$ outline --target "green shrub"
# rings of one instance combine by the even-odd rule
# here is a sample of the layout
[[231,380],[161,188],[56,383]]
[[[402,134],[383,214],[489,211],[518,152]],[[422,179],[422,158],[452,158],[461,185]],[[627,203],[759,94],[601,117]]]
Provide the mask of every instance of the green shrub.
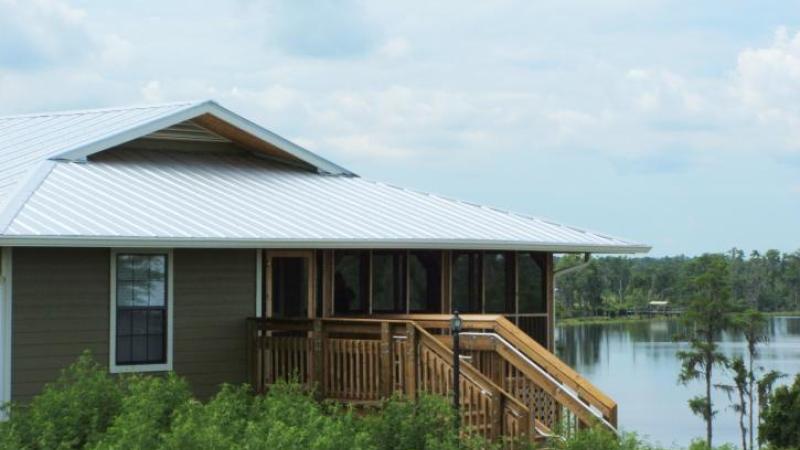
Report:
[[791,449],[800,448],[800,374],[798,374],[792,386],[779,386],[770,397],[766,408],[761,415],[762,422],[759,428],[759,437],[762,441],[767,442],[776,448]]
[[34,398],[28,406],[12,405],[9,409],[10,420],[4,423],[0,435],[3,447],[25,449],[79,449],[98,440],[109,426],[120,410],[123,395],[120,383],[108,374],[107,370],[92,359],[91,354],[87,351],[82,354],[77,361],[63,371],[57,381],[46,386],[40,394]]
[[[555,439],[550,447],[556,450],[659,450],[663,448],[654,446],[646,442],[633,433],[624,433],[620,436],[617,436],[605,429],[600,427],[597,427],[579,431],[569,438],[562,440]],[[695,440],[690,445],[688,450],[709,450],[704,440]],[[728,444],[719,447],[715,447],[716,450],[736,450],[735,446]]]
[[157,448],[161,443],[162,435],[169,431],[174,411],[189,402],[191,395],[187,382],[170,372],[166,377],[135,375],[124,380],[125,392],[119,413],[114,419],[111,425],[94,448],[98,450],[151,449]]
[[362,449],[370,448],[368,435],[361,428],[362,421],[349,410],[342,409],[331,404],[321,404],[314,400],[310,392],[295,384],[286,384],[280,383],[272,386],[267,394],[254,400],[253,417],[247,428],[244,441],[246,448],[259,449],[313,450]]
[[222,450],[226,449],[241,448],[241,441],[254,416],[254,399],[248,387],[242,386],[237,387],[225,385],[216,396],[205,405],[195,400],[186,403],[177,410],[170,431],[164,436],[162,448],[167,449],[217,449]]
[[[422,395],[415,402],[398,396],[388,400],[378,409],[362,414],[333,403],[318,403],[307,390],[296,384],[280,383],[272,386],[266,395],[254,396],[248,386],[225,386],[206,404],[192,398],[186,381],[174,374],[149,376],[140,375],[117,377],[109,375],[105,367],[94,362],[87,352],[63,372],[56,382],[48,385],[28,406],[9,406],[10,420],[0,423],[0,450],[81,449],[104,450],[148,449],[249,450],[271,449],[292,450],[444,450],[501,448],[478,437],[459,438],[454,412],[449,401],[442,397]],[[558,450],[657,450],[632,435],[616,436],[600,428],[582,430],[567,440],[554,439],[546,448]],[[765,419],[765,427],[774,422],[784,424],[797,419],[800,376],[791,391],[786,388],[778,389]],[[702,442],[693,444],[690,450],[706,450]],[[517,442],[516,448],[530,448]]]
[[459,442],[454,411],[451,404],[442,398],[429,395],[421,395],[416,403],[400,397],[396,397],[384,403],[380,413],[367,416],[364,420],[365,429],[370,433],[373,445],[377,448],[391,450],[422,449],[457,449]]
[[[710,450],[705,440],[701,439],[695,439],[689,444],[688,450]],[[737,450],[737,447],[731,444],[722,444],[724,445],[714,447],[714,450]]]
[[557,450],[656,450],[656,448],[649,445],[641,440],[634,434],[624,434],[619,437],[604,428],[598,427],[594,427],[584,430],[580,430],[570,437],[564,440],[555,439],[553,443],[553,448]]

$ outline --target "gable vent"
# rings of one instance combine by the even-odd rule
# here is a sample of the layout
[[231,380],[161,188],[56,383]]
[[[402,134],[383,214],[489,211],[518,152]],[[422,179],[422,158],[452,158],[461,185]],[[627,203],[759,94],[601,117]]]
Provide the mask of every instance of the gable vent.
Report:
[[151,139],[178,141],[207,142],[230,143],[230,140],[211,131],[191,121],[186,121],[158,131],[146,136],[146,138]]

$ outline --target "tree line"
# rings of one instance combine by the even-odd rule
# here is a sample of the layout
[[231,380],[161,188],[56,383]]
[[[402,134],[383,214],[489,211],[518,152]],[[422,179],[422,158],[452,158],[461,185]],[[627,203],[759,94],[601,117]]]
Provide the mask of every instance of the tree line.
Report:
[[[593,315],[615,315],[627,310],[645,308],[652,301],[668,301],[672,307],[686,308],[695,293],[691,280],[704,274],[709,268],[702,261],[703,257],[713,255],[718,261],[730,287],[732,301],[760,311],[800,311],[800,250],[790,253],[785,253],[772,249],[765,252],[753,251],[749,255],[737,247],[723,254],[710,254],[694,257],[683,256],[665,257],[601,257],[593,259],[583,269],[556,276],[556,299],[561,317]],[[556,271],[582,263],[580,257],[571,255],[558,258]]]

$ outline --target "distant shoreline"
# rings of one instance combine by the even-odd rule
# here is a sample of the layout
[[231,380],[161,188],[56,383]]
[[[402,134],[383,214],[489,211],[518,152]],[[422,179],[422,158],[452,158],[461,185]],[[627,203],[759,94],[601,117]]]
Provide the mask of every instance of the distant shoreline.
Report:
[[[632,323],[639,322],[650,322],[674,319],[677,317],[655,316],[643,316],[637,315],[635,316],[614,317],[600,316],[592,316],[561,319],[556,318],[556,325],[572,326],[577,325],[604,324]],[[779,311],[777,312],[765,312],[764,315],[769,317],[790,316],[800,316],[800,311]]]

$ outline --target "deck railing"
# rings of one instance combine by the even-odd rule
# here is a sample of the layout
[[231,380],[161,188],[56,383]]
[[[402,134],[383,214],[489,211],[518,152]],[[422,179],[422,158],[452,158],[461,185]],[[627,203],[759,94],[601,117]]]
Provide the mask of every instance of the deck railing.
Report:
[[[293,380],[315,386],[320,397],[344,402],[370,405],[399,392],[413,399],[421,392],[443,395],[451,395],[453,378],[452,351],[439,339],[410,320],[349,319],[331,318],[327,319],[248,319],[248,337],[251,382],[257,391],[264,392],[270,384],[280,379]],[[471,365],[463,363],[460,377],[461,401],[461,421],[466,431],[492,439],[524,440],[549,433],[549,429],[531,419],[529,408]]]
[[[277,319],[250,319],[248,342],[252,384],[260,393],[278,379],[291,379],[314,386],[321,397],[344,402],[369,405],[398,393],[414,398],[420,392],[451,395],[453,374],[449,315],[399,315],[373,318]],[[599,424],[616,432],[617,420],[617,404],[503,316],[490,315],[463,315],[462,351],[463,361],[460,381],[462,422],[468,430],[492,439],[503,437],[514,439],[538,438],[552,434],[552,429],[568,435],[580,427]]]

